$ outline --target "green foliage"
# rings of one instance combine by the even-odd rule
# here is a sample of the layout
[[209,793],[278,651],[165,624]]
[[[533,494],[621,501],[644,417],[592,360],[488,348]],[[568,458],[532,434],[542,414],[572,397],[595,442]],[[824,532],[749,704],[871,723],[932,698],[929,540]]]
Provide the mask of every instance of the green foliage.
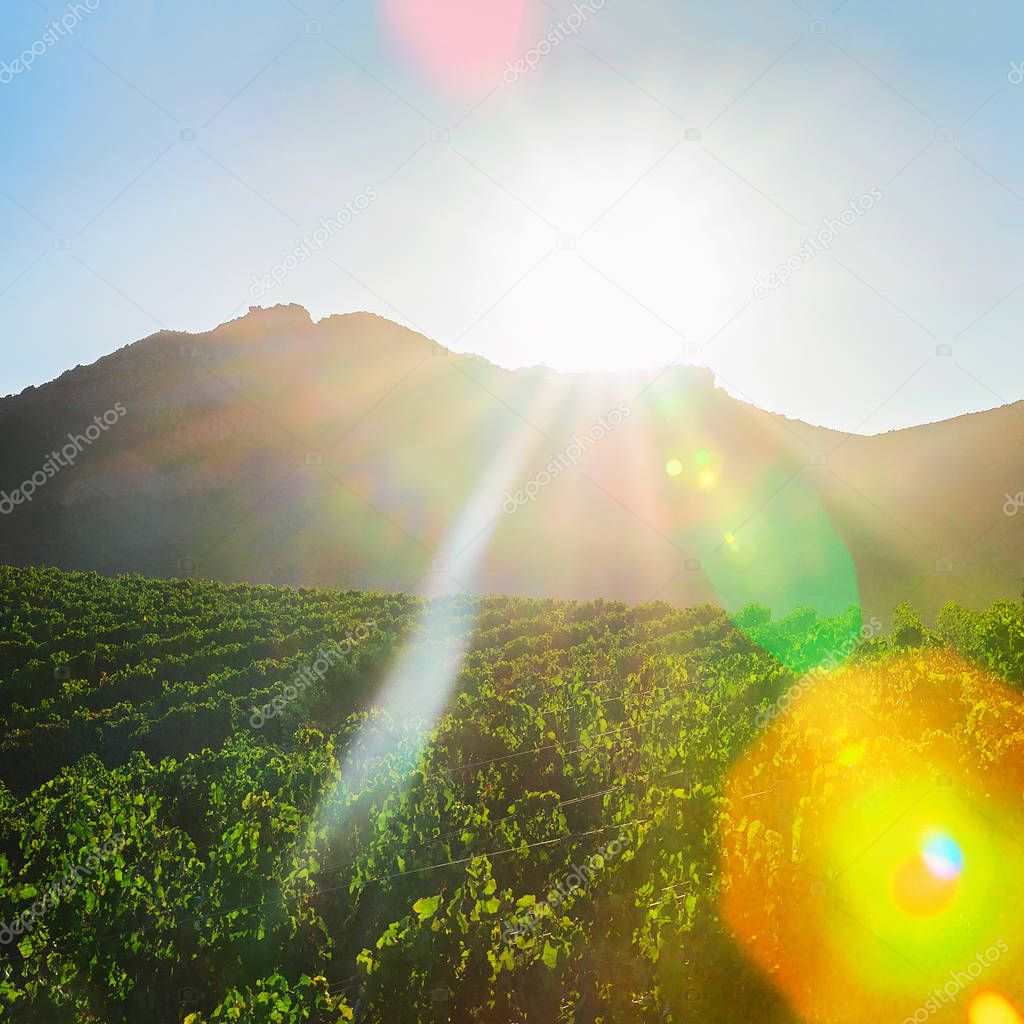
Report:
[[311,1021],[334,1022],[352,1021],[354,1015],[343,999],[332,997],[325,978],[303,975],[295,985],[290,985],[282,975],[276,973],[265,979],[258,980],[254,988],[242,992],[235,988],[230,988],[224,999],[207,1019],[199,1012],[189,1014],[185,1019],[185,1024],[207,1024],[211,1022],[244,1022],[248,1024],[298,1024]]
[[[761,608],[746,611],[739,630],[720,609],[507,599],[455,600],[443,606],[436,636],[419,627],[423,603],[405,596],[306,590],[0,568],[0,922],[10,922],[75,867],[82,874],[17,942],[0,947],[0,1011],[19,1024],[291,1022],[503,1022],[683,1021],[690,991],[700,990],[708,1019],[790,1021],[789,1012],[737,951],[719,918],[715,830],[729,767],[756,735],[756,713],[861,628],[859,612],[822,620],[803,610],[775,623]],[[1005,678],[1020,680],[1024,666],[1024,618],[1018,605],[1000,603],[982,615],[944,608],[936,634]],[[438,721],[389,715],[374,703],[404,649],[439,657],[453,638],[466,647]],[[315,659],[319,648],[374,621],[370,635],[257,730],[249,720]],[[576,888],[567,880],[604,847],[601,869]],[[915,621],[901,611],[892,645],[912,642]],[[125,840],[116,853],[91,861],[95,848],[116,835]],[[509,929],[529,909],[531,928]],[[629,838],[614,856],[607,844]]]
[[924,642],[927,632],[923,624],[919,613],[904,602],[896,606],[893,615],[893,625],[891,637],[892,645],[898,649],[920,646]]

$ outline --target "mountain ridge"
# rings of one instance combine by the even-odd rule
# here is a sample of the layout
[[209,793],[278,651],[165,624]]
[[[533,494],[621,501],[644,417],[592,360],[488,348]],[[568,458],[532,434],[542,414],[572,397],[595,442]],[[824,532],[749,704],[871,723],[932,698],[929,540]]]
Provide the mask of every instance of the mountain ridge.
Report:
[[[258,307],[205,333],[162,331],[0,401],[0,491],[6,494],[39,471],[47,451],[121,401],[127,414],[34,492],[29,502],[0,517],[0,561],[162,576],[195,573],[230,580],[433,592],[440,587],[532,596],[739,604],[757,599],[779,610],[821,602],[826,613],[848,599],[881,612],[912,598],[931,614],[949,597],[976,607],[1015,594],[1023,547],[1001,505],[1024,486],[1020,403],[880,435],[851,435],[761,409],[730,394],[705,367],[678,366],[648,372],[567,374],[541,366],[508,371],[479,356],[459,353],[372,312],[338,314],[315,321],[301,305]],[[786,581],[777,591],[744,582],[759,566]],[[613,429],[598,427],[616,406],[630,410]],[[587,431],[602,435],[570,460]],[[814,581],[800,592],[798,569]],[[538,491],[517,503],[528,484]],[[949,476],[961,485],[950,498]]]
[[357,320],[377,321],[403,331],[433,347],[440,347],[450,354],[478,361],[496,370],[514,374],[542,373],[568,379],[612,377],[642,377],[646,375],[676,373],[709,375],[718,387],[740,403],[748,405],[786,422],[853,438],[887,436],[939,425],[959,423],[970,418],[1008,409],[1016,409],[1024,415],[1024,398],[995,405],[986,409],[963,412],[953,416],[886,430],[873,434],[864,434],[792,416],[780,410],[759,405],[751,399],[733,394],[727,386],[720,385],[715,371],[703,364],[671,364],[666,367],[638,367],[621,370],[599,370],[585,371],[565,370],[543,364],[509,367],[494,362],[480,353],[460,352],[448,348],[440,341],[370,310],[354,310],[343,313],[332,313],[315,321],[307,308],[297,303],[282,303],[271,306],[250,305],[248,311],[206,330],[194,331],[163,329],[126,344],[87,363],[68,368],[52,379],[0,396],[0,401],[21,396],[60,382],[79,371],[93,368],[121,354],[161,339],[175,340],[177,344],[188,344],[191,339],[211,338],[232,327],[257,320],[274,323],[279,317],[292,318],[295,323],[316,329],[334,322]]

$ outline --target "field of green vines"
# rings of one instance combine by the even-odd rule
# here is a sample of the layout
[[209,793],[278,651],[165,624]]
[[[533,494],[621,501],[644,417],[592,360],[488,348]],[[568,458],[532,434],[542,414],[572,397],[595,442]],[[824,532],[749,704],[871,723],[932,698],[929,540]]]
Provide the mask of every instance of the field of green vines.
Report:
[[[726,776],[759,732],[758,717],[861,622],[857,610],[827,621],[800,610],[776,622],[758,607],[730,619],[721,609],[494,598],[441,599],[428,617],[420,599],[377,593],[346,593],[0,567],[0,1019],[23,1024],[182,1024],[301,1022],[557,1024],[795,1020],[771,982],[751,964],[722,919],[721,829],[751,827],[723,816]],[[1024,675],[1024,610],[1008,601],[979,614],[948,605],[930,630],[906,606],[850,656],[853,664],[869,664],[917,648],[949,649],[1016,689]],[[408,652],[449,669],[424,675],[424,687],[446,682],[438,719],[386,711],[377,699]]]

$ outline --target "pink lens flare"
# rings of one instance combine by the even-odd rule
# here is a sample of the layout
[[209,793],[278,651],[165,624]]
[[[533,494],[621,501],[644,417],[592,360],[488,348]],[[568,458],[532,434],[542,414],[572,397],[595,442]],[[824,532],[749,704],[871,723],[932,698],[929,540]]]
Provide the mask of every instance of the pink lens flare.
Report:
[[532,16],[536,4],[527,0],[504,0],[500,3],[471,0],[382,0],[381,7],[384,18],[404,50],[418,62],[424,71],[442,86],[457,89],[472,88],[499,83],[506,60],[514,61],[522,54],[526,25],[537,20]]

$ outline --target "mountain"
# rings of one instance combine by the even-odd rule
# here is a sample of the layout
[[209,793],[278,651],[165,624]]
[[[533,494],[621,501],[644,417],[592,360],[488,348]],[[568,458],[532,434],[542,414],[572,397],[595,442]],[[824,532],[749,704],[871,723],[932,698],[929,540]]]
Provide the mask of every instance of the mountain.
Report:
[[300,306],[259,309],[202,335],[163,331],[0,403],[0,562],[159,576],[191,574],[230,581],[439,593],[463,591],[549,597],[765,605],[780,613],[805,604],[830,613],[857,603],[881,615],[906,599],[931,616],[947,598],[975,608],[1020,593],[1024,521],[1005,513],[1006,496],[1024,488],[1024,403],[875,437],[848,435],[769,413],[729,396],[706,369],[682,366],[644,374],[562,374],[543,367],[511,371],[446,348],[385,319],[360,312],[314,322]]

